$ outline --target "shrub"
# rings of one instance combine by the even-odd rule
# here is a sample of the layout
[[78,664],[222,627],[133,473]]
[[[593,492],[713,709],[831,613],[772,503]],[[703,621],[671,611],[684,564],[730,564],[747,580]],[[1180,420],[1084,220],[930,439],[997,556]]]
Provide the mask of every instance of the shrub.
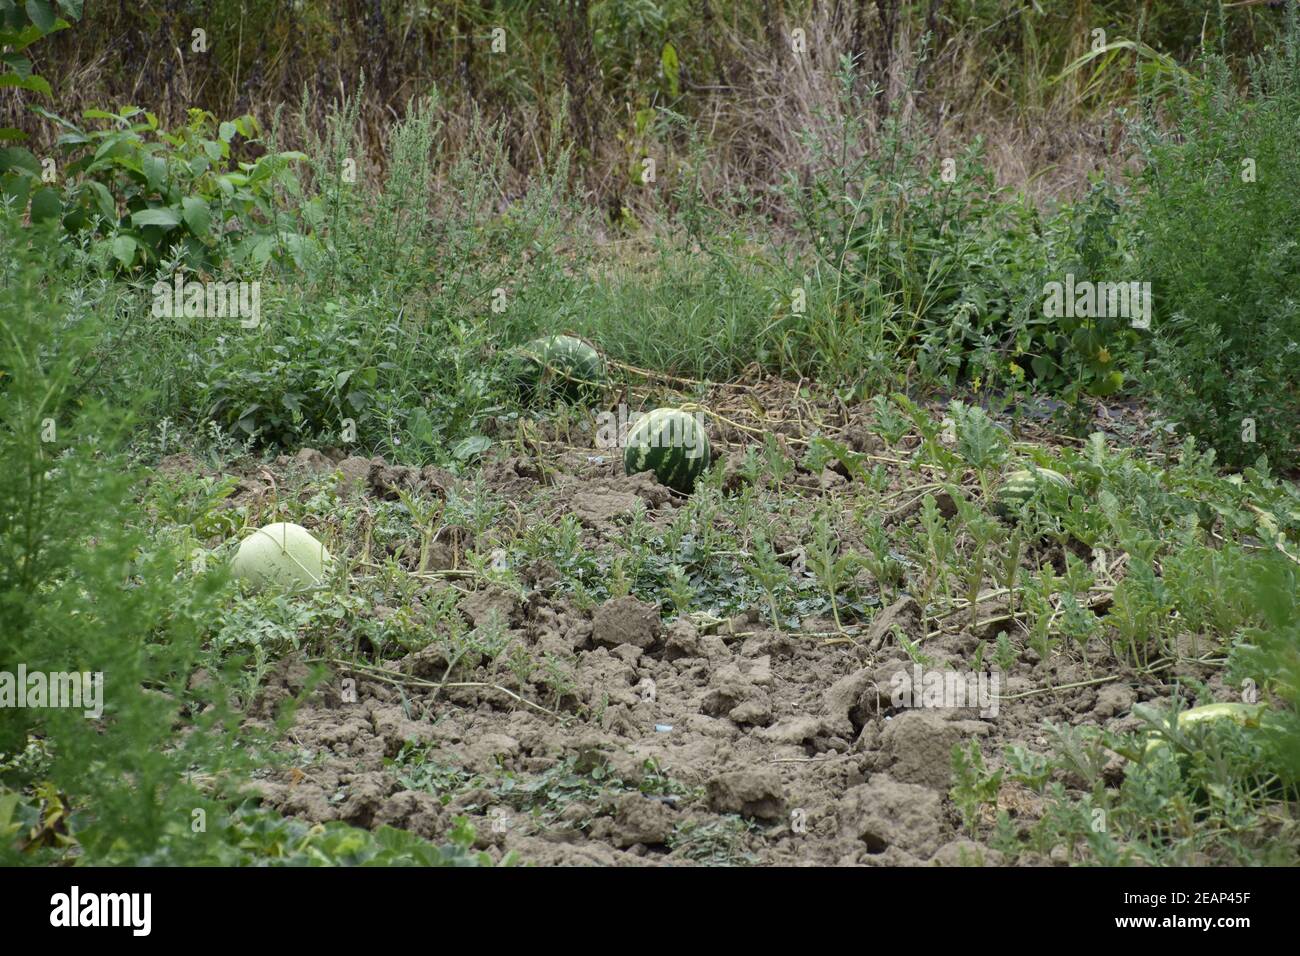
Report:
[[1146,377],[1147,388],[1163,414],[1215,449],[1224,462],[1241,466],[1265,452],[1276,467],[1294,466],[1300,443],[1300,241],[1296,236],[1300,199],[1294,185],[1300,178],[1300,33],[1292,22],[1289,41],[1254,68],[1248,95],[1236,90],[1225,63],[1212,57],[1205,66],[1205,83],[1188,82],[1170,103],[1166,124],[1139,130],[1147,164],[1141,179],[1145,189],[1138,210],[1142,270],[1154,286],[1155,306]]
[[32,221],[59,221],[69,233],[91,232],[107,260],[126,270],[140,264],[152,269],[178,249],[179,259],[193,268],[216,268],[228,257],[236,264],[260,268],[273,258],[303,260],[305,239],[299,233],[282,229],[276,202],[277,188],[294,186],[290,164],[305,157],[296,152],[267,152],[250,162],[239,162],[231,147],[238,137],[253,143],[260,130],[254,118],[246,115],[223,123],[204,110],[190,110],[188,125],[172,133],[160,128],[157,116],[134,106],[115,112],[87,110],[86,118],[105,122],[105,129],[87,129],[36,106],[35,111],[62,128],[57,144],[67,156],[58,169],[64,188],[44,184],[42,166],[31,152],[19,146],[0,151],[0,187],[23,207],[29,207]]
[[[186,780],[192,767],[218,773],[227,764],[220,706],[190,720],[199,732],[181,736],[172,732],[183,712],[207,703],[185,686],[198,658],[200,636],[215,610],[216,578],[191,573],[186,553],[178,546],[154,541],[142,531],[133,498],[136,478],[117,451],[127,415],[88,399],[80,390],[80,373],[103,328],[96,314],[62,304],[62,292],[45,278],[54,243],[50,229],[25,229],[0,209],[0,339],[6,343],[0,378],[0,584],[0,669],[10,672],[102,673],[99,717],[85,717],[85,708],[0,706],[0,861],[19,851],[29,859],[57,854],[75,841],[86,861],[132,859],[151,851],[169,830],[189,830],[194,811],[216,812],[218,805]],[[17,804],[40,811],[15,844],[15,820],[25,822]],[[198,835],[185,846],[198,853],[204,840]]]

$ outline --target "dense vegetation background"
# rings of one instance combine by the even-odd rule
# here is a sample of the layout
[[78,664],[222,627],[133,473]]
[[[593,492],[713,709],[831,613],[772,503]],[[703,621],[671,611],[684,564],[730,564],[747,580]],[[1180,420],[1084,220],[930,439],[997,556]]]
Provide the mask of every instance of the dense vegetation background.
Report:
[[[56,665],[75,652],[89,614],[104,637],[104,656],[142,692],[103,733],[80,719],[4,714],[0,837],[23,833],[22,852],[110,861],[242,860],[307,853],[311,840],[332,841],[319,858],[464,860],[473,835],[458,831],[444,850],[300,832],[247,811],[200,841],[178,839],[194,808],[224,815],[243,759],[225,697],[252,694],[272,650],[231,639],[220,577],[190,576],[194,545],[229,534],[219,481],[144,494],[132,469],[184,448],[215,462],[317,445],[470,471],[492,445],[521,440],[531,422],[512,389],[508,349],[543,333],[570,331],[592,340],[627,373],[650,372],[687,385],[773,376],[811,384],[842,403],[957,395],[1001,413],[1052,416],[1066,440],[1081,446],[1104,405],[1137,408],[1155,450],[1184,450],[1177,478],[1136,478],[1133,465],[1093,458],[1094,477],[1135,514],[1088,533],[1139,556],[1124,641],[1144,640],[1171,612],[1242,650],[1295,707],[1293,485],[1300,454],[1300,46],[1296,4],[965,0],[409,2],[0,2],[0,302],[4,472],[0,477],[0,612],[8,623],[0,659]],[[263,321],[242,329],[199,318],[159,318],[155,282],[258,280]],[[1154,307],[1149,329],[1121,317],[1047,317],[1043,290],[1069,273],[1078,281],[1151,283]],[[1157,570],[1165,547],[1192,553],[1172,598]],[[980,420],[960,420],[976,468],[993,467]],[[1251,539],[1224,559],[1209,534]],[[196,688],[189,679],[198,663],[227,677]],[[172,733],[179,710],[205,733]],[[1252,802],[1270,790],[1239,783]]]

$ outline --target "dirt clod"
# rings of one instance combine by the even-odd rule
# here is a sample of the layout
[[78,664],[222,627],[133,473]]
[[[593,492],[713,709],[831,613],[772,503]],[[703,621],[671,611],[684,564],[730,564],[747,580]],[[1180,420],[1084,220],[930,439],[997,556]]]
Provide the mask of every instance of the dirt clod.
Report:
[[785,797],[780,778],[775,770],[763,768],[734,771],[720,774],[708,782],[707,798],[710,808],[720,813],[737,813],[745,817],[768,821],[780,819],[784,815]]
[[628,644],[642,648],[650,648],[656,643],[660,632],[660,619],[657,609],[632,597],[628,596],[609,600],[594,612],[592,622],[592,639],[597,645],[613,646]]

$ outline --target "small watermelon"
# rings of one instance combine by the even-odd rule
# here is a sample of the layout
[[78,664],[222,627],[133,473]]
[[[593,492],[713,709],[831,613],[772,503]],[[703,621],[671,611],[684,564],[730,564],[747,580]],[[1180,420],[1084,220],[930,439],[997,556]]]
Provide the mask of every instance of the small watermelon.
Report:
[[515,379],[526,394],[546,400],[560,397],[572,403],[581,402],[597,396],[606,383],[605,363],[597,350],[587,343],[573,336],[556,335],[537,339],[518,349],[514,353]]
[[1073,488],[1069,479],[1057,472],[1046,468],[1038,468],[1034,470],[1018,470],[1010,473],[999,487],[995,497],[994,512],[1006,516],[1015,514],[1043,483],[1049,483],[1066,490]]
[[231,565],[233,575],[256,589],[273,586],[291,589],[318,587],[325,578],[331,558],[324,545],[302,526],[291,523],[273,523],[260,528],[242,541]]
[[[1228,720],[1248,729],[1257,728],[1268,721],[1268,708],[1263,704],[1252,704],[1233,702],[1220,702],[1193,708],[1183,711],[1178,715],[1177,726],[1180,731],[1187,731],[1190,727],[1200,724]],[[1167,739],[1159,732],[1153,731],[1149,734],[1145,752],[1146,758],[1169,745]]]
[[684,494],[689,494],[698,478],[710,463],[710,447],[708,437],[700,418],[683,410],[672,408],[658,408],[644,415],[632,426],[627,435],[624,457],[625,472],[629,475],[651,470],[662,484]]

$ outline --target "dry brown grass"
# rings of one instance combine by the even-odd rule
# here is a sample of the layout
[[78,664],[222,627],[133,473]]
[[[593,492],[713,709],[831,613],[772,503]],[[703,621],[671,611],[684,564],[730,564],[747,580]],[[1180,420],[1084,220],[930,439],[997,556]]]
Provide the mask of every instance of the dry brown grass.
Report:
[[[188,52],[190,22],[171,10],[176,4],[88,5],[86,21],[41,42],[36,66],[55,83],[55,111],[74,117],[89,107],[144,106],[174,127],[195,106],[225,117],[249,111],[266,123],[277,110],[305,112],[308,125],[322,130],[332,105],[364,88],[357,125],[367,161],[376,170],[384,164],[389,134],[411,100],[437,87],[443,160],[449,161],[469,143],[475,110],[500,129],[508,161],[502,196],[516,195],[553,147],[552,128],[575,148],[574,183],[615,214],[624,207],[644,223],[671,211],[666,183],[688,162],[688,137],[681,125],[637,134],[636,111],[665,105],[662,88],[616,87],[593,58],[589,0],[559,0],[514,28],[510,60],[491,60],[482,51],[492,14],[461,0],[434,5],[422,20],[406,6],[376,22],[372,4],[351,0],[326,0],[287,7],[256,30],[248,24],[266,5],[255,0],[236,16],[239,5],[216,3],[204,23],[219,51],[201,57]],[[862,88],[877,87],[876,120],[888,109],[905,124],[923,125],[941,150],[953,151],[981,135],[1001,184],[1023,189],[1037,202],[1077,194],[1093,171],[1113,171],[1123,164],[1121,133],[1109,107],[1129,95],[1130,78],[1119,68],[1101,94],[1080,100],[1080,75],[1052,84],[1052,66],[1035,51],[997,47],[1014,13],[979,27],[945,20],[946,6],[933,0],[911,5],[885,0],[771,0],[733,4],[699,0],[693,65],[682,69],[682,99],[672,105],[687,114],[708,159],[700,173],[706,196],[720,204],[743,189],[778,211],[772,187],[810,162],[802,137],[840,121],[836,69],[844,57],[856,58]],[[38,149],[49,149],[55,130],[23,109],[16,90],[0,90],[0,124],[28,129]],[[1080,0],[1063,26],[1067,54],[1083,52],[1093,4]],[[661,186],[644,190],[633,179],[634,162],[643,154],[655,157]],[[795,56],[789,44],[794,29],[805,30],[807,53]]]

